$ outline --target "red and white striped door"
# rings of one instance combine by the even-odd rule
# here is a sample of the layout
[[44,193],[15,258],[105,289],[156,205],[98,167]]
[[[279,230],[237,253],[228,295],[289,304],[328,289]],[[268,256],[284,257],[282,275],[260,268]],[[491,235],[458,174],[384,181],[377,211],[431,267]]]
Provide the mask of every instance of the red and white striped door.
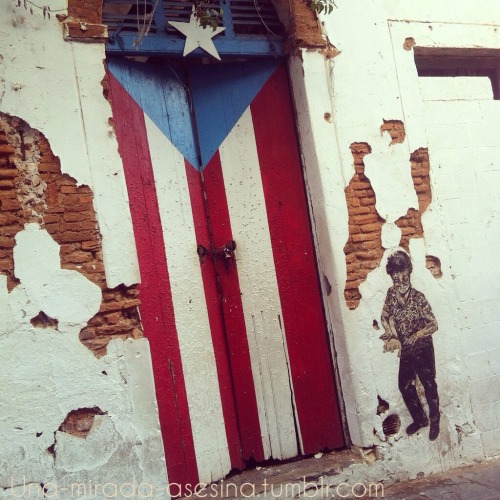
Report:
[[[125,171],[141,270],[141,320],[152,349],[154,374],[169,480],[183,485],[219,479],[232,470],[269,459],[283,459],[344,446],[327,331],[325,325],[285,65],[274,61],[184,67],[158,63],[142,64],[119,60],[108,63],[115,128]],[[237,244],[234,253],[227,246],[232,240]]]

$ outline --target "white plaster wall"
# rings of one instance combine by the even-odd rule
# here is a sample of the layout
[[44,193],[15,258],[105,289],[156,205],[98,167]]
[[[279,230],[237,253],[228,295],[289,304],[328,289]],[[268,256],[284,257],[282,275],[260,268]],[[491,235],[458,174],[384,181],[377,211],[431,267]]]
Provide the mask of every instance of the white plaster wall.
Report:
[[[500,272],[497,262],[500,249],[500,127],[500,101],[492,101],[491,82],[479,100],[463,100],[452,84],[447,97],[439,79],[436,83],[442,100],[424,101],[424,114],[432,157],[432,175],[435,199],[441,216],[446,222],[443,228],[443,239],[449,243],[441,249],[444,271],[450,274],[464,347],[465,361],[470,381],[470,393],[474,417],[479,430],[486,455],[500,455],[500,318],[499,310],[500,284]],[[426,95],[432,95],[433,78],[425,78]],[[435,218],[435,213],[430,213],[429,219]]]
[[[15,273],[22,283],[8,294],[5,276],[0,276],[0,382],[2,386],[0,405],[0,497],[11,497],[13,485],[17,496],[28,495],[28,485],[32,484],[31,496],[41,495],[36,485],[50,483],[58,488],[58,498],[69,498],[68,488],[74,483],[85,483],[88,488],[95,487],[88,498],[105,498],[102,489],[96,492],[95,484],[113,483],[107,489],[135,481],[136,488],[143,482],[143,495],[152,487],[154,498],[167,498],[164,487],[167,483],[163,450],[159,427],[148,343],[146,339],[109,342],[106,356],[98,359],[79,341],[78,334],[100,307],[101,290],[78,272],[60,269],[58,246],[45,231],[32,224],[16,236]],[[103,243],[103,256],[108,287],[139,282],[136,252],[121,161],[112,129],[107,125],[112,110],[102,94],[104,47],[100,44],[64,43],[61,24],[53,17],[48,21],[37,8],[32,15],[9,0],[0,0],[0,111],[22,119],[46,136],[54,153],[60,157],[62,172],[91,187]],[[90,433],[84,438],[57,431],[69,411],[95,406],[107,413],[96,417]],[[29,321],[41,311],[58,320],[57,328],[35,328]],[[53,11],[66,6],[66,1],[50,2]],[[54,445],[55,456],[47,450]]]
[[[299,58],[291,58],[290,71],[298,119],[299,132],[316,235],[321,273],[333,287],[331,293],[324,287],[325,299],[335,346],[349,432],[353,444],[364,447],[376,446],[378,455],[386,459],[374,469],[385,476],[402,477],[442,470],[499,453],[492,442],[498,439],[494,425],[498,416],[497,342],[491,339],[491,349],[484,346],[476,352],[489,360],[488,369],[474,375],[469,387],[469,371],[481,361],[472,357],[465,336],[459,296],[449,253],[454,244],[449,229],[456,222],[440,203],[438,188],[446,189],[446,182],[437,173],[438,152],[428,133],[418,77],[412,52],[403,48],[404,39],[412,36],[418,45],[429,47],[470,47],[499,48],[500,5],[493,0],[471,4],[459,3],[450,8],[448,3],[431,1],[369,0],[363,1],[339,0],[333,12],[321,18],[324,32],[341,53],[328,62],[319,54],[304,50]],[[436,442],[429,442],[426,431],[410,437],[403,431],[411,421],[397,386],[398,360],[395,353],[382,353],[381,331],[373,328],[373,320],[379,321],[386,292],[391,282],[385,271],[386,257],[398,247],[399,231],[391,222],[417,204],[410,172],[409,154],[421,147],[429,147],[433,201],[423,216],[424,237],[411,242],[410,249],[414,267],[411,283],[425,294],[437,318],[439,329],[434,335],[437,369],[437,379],[442,415],[440,436]],[[343,294],[346,276],[344,246],[348,237],[348,217],[344,190],[354,173],[353,161],[349,146],[354,142],[368,142],[374,151],[365,157],[365,171],[375,189],[378,211],[387,221],[383,228],[382,244],[386,250],[380,266],[370,273],[360,289],[363,298],[355,310],[348,310]],[[468,275],[458,289],[468,292],[469,309],[484,309],[482,287],[474,278],[480,274],[487,292],[489,323],[498,315],[499,292],[494,277],[486,278],[486,263],[469,262]],[[487,246],[478,220],[487,213],[491,224],[499,209],[496,197],[486,212],[474,215],[475,209],[458,200],[463,215],[468,208],[470,220],[461,230],[461,237],[470,242],[482,242],[482,256],[486,256],[500,241],[497,233],[489,232]],[[381,136],[380,127],[384,120],[402,120],[408,134],[404,143],[390,146],[387,135]],[[481,123],[474,126],[466,133],[485,149],[495,133]],[[401,419],[401,432],[387,439],[382,432],[382,420],[390,413],[397,413]],[[425,266],[425,255],[439,256],[443,264],[443,277],[436,280]],[[454,171],[451,182],[466,187],[469,171]],[[389,412],[377,416],[377,394],[390,404]],[[492,324],[485,337],[496,335]],[[461,133],[456,126],[445,134]],[[482,412],[484,422],[478,422],[478,409]],[[470,92],[481,92],[481,84]]]
[[[140,281],[127,194],[122,166],[114,133],[108,123],[111,112],[109,103],[104,99],[100,82],[104,76],[104,44],[86,43],[70,43],[63,40],[61,25],[53,15],[50,20],[44,18],[40,10],[34,9],[33,15],[10,0],[0,0],[0,111],[24,119],[29,126],[42,132],[48,140],[54,154],[60,158],[62,172],[74,177],[79,184],[89,185],[94,194],[94,203],[102,236],[103,254],[107,283],[111,289],[122,283],[129,285]],[[60,0],[51,3],[52,11],[66,7],[66,1]]]
[[[135,488],[142,484],[144,489],[154,488],[154,498],[165,498],[166,475],[162,444],[159,428],[148,344],[147,339],[110,342],[106,355],[98,360],[79,340],[79,332],[99,309],[101,298],[100,288],[75,271],[61,270],[58,259],[59,248],[50,235],[36,224],[28,224],[24,230],[17,234],[14,252],[16,276],[22,281],[11,292],[7,292],[5,276],[0,276],[0,292],[2,312],[0,319],[0,379],[2,386],[0,425],[0,497],[28,497],[29,485],[49,484],[50,495],[69,499],[72,486],[85,483],[87,494],[78,498],[103,498],[116,487],[135,481]],[[88,435],[84,437],[76,436],[58,430],[68,413],[75,409],[99,407],[105,414],[96,417]],[[58,322],[57,327],[35,328],[29,321],[42,310]],[[33,264],[37,259],[46,263],[43,272]],[[97,484],[109,483],[106,492],[93,488]],[[124,486],[126,495],[133,486]]]

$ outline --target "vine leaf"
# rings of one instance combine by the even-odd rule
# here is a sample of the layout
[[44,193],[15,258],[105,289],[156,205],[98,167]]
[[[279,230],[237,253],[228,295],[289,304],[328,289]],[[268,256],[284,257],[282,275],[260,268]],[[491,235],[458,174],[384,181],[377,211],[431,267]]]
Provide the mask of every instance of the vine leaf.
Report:
[[311,0],[309,4],[309,7],[318,14],[330,14],[333,10],[334,7],[337,7],[334,0]]

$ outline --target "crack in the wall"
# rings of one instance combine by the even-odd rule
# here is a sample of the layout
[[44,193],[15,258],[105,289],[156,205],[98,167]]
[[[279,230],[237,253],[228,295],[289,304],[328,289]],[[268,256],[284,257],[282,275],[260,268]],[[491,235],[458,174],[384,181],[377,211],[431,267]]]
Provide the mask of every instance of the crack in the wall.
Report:
[[[350,147],[354,162],[355,173],[345,191],[349,220],[349,237],[344,249],[346,257],[347,276],[344,294],[347,306],[351,309],[355,309],[359,304],[361,297],[359,287],[371,271],[378,267],[384,253],[381,239],[382,227],[386,221],[376,211],[376,197],[370,181],[365,174],[365,165],[363,160],[366,155],[371,153],[371,146],[365,142],[355,142]],[[405,216],[399,218],[395,223],[401,230],[400,246],[409,252],[409,246],[411,238],[422,238],[424,234],[421,217],[431,202],[430,169],[429,157],[427,148],[419,148],[410,154],[411,173],[414,187],[418,200],[419,209],[409,208]],[[382,133],[387,132],[391,137],[390,145],[403,143],[406,136],[403,122],[399,120],[384,120],[380,129]],[[432,256],[428,256],[428,266],[436,266],[435,277],[439,277],[440,267],[439,258]]]
[[79,272],[101,288],[103,298],[100,310],[80,333],[81,342],[98,356],[105,354],[107,344],[114,338],[139,338],[143,336],[137,307],[139,303],[137,287],[121,285],[113,289],[107,288],[102,254],[101,239],[93,205],[93,194],[90,188],[84,185],[78,186],[76,180],[66,174],[62,174],[59,158],[55,157],[46,138],[19,118],[0,113],[0,274],[7,275],[7,284],[10,292],[19,282],[15,275],[13,252],[16,234],[23,230],[25,224],[35,222],[45,229],[60,246],[61,268]]

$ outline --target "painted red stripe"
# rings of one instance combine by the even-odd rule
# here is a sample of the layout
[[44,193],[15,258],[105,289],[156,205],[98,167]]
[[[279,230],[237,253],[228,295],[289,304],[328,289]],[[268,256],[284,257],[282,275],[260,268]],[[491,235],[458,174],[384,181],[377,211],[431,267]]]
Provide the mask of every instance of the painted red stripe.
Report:
[[286,68],[283,64],[267,82],[251,104],[251,110],[254,127],[275,264],[289,356],[293,387],[303,446],[303,453],[308,454],[324,449],[342,447],[344,443],[327,331],[324,318],[310,224],[294,125]]
[[150,343],[157,401],[169,481],[185,485],[198,483],[198,474],[185,385],[178,341],[167,265],[151,160],[149,152],[143,111],[110,73],[109,75],[110,90],[116,134],[123,162],[141,274],[140,297],[141,301],[140,312],[144,332]]
[[[241,455],[244,461],[254,460],[258,462],[264,460],[264,456],[258,411],[245,324],[239,283],[236,266],[230,262],[227,270],[222,256],[216,258],[219,281],[219,285],[223,298],[222,305],[223,309],[225,332],[225,339],[220,339],[217,349],[222,349],[222,341],[229,355],[230,371],[234,387],[234,395],[237,413],[241,444]],[[203,171],[206,193],[209,205],[209,211],[213,240],[216,247],[222,247],[229,241],[233,239],[219,153],[217,151]]]
[[[242,469],[243,467],[237,418],[230,366],[228,349],[226,344],[224,323],[220,298],[217,292],[217,282],[214,262],[211,256],[207,255],[201,264],[201,271],[216,363],[220,394],[231,465],[231,469]],[[197,243],[203,245],[206,249],[210,249],[210,240],[201,177],[200,173],[185,160],[185,165],[191,203],[196,239]]]

